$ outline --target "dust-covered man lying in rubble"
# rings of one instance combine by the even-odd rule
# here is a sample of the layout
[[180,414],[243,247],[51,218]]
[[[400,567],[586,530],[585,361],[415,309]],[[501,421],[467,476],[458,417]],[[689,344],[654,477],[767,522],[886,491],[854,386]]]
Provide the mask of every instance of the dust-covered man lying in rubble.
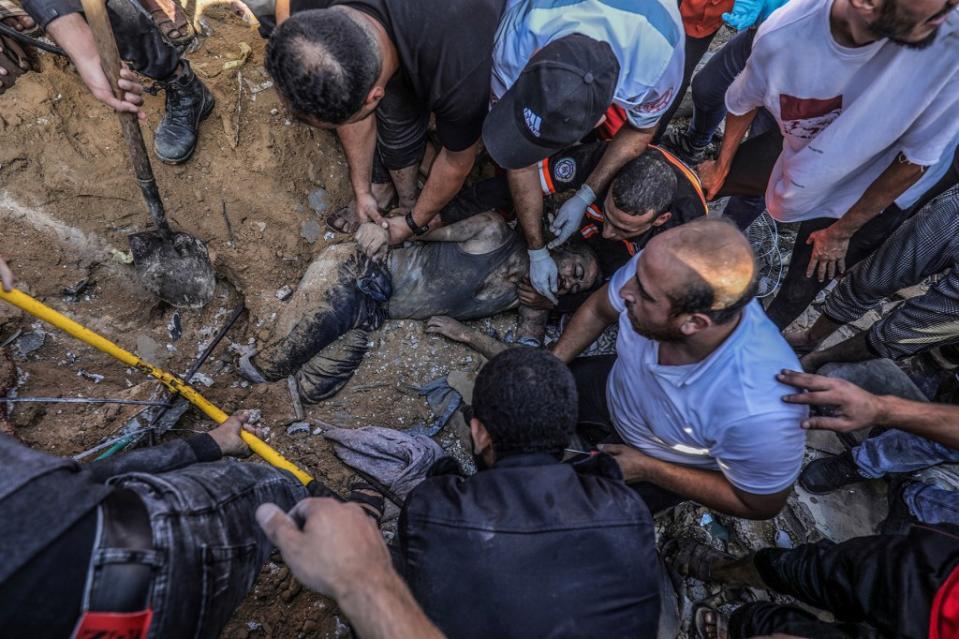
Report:
[[[363,224],[356,234],[356,242],[330,246],[317,256],[306,271],[293,297],[277,317],[271,338],[255,352],[241,357],[240,370],[251,381],[268,383],[294,374],[303,400],[316,402],[334,394],[346,383],[360,363],[368,347],[368,333],[380,326],[385,319],[426,319],[437,314],[465,320],[491,316],[519,306],[517,285],[528,273],[528,255],[523,240],[497,213],[487,212],[430,232],[404,247],[389,248],[386,231],[374,223]],[[552,254],[558,265],[560,294],[588,291],[600,281],[600,269],[594,253],[583,244],[561,247]],[[547,311],[521,307],[517,337],[527,344],[540,343],[544,335]]]

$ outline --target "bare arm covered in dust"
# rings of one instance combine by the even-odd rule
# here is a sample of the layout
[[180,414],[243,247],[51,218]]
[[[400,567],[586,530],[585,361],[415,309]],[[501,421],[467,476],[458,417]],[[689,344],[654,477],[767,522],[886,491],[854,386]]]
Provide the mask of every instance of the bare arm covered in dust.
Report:
[[541,346],[545,337],[545,329],[549,311],[519,306],[519,320],[515,343],[506,343],[464,324],[453,318],[446,316],[433,316],[427,322],[426,332],[441,335],[454,341],[462,343],[475,350],[488,359],[509,348],[531,346],[535,343]]

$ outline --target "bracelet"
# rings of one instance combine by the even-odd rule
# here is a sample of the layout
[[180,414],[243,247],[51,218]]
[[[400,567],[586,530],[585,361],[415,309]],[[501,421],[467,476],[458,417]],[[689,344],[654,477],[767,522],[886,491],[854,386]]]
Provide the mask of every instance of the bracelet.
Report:
[[408,226],[415,236],[420,236],[426,234],[429,230],[429,226],[428,224],[420,226],[416,224],[415,220],[413,218],[412,211],[408,211],[405,217],[405,220]]

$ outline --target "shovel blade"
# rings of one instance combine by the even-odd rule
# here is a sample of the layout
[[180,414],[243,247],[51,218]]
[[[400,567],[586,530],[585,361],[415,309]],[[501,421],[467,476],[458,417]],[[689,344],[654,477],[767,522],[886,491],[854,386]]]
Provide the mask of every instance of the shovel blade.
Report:
[[129,235],[129,242],[138,276],[144,286],[162,300],[176,307],[199,308],[207,304],[213,297],[216,282],[214,270],[205,244],[191,235],[179,232],[167,233],[159,231],[148,231]]

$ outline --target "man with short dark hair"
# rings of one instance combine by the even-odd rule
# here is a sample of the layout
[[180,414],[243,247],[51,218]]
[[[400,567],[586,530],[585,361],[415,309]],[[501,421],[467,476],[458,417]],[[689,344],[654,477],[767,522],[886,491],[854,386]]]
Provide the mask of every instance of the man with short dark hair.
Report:
[[617,355],[579,359],[571,365],[579,387],[581,426],[599,428],[625,444],[603,446],[619,461],[627,481],[633,481],[654,513],[688,498],[717,511],[744,518],[769,519],[780,511],[801,468],[805,437],[799,425],[807,413],[804,407],[784,405],[778,398],[786,388],[774,377],[783,368],[795,366],[797,359],[754,297],[756,269],[753,252],[745,237],[729,222],[702,218],[657,235],[578,310],[553,349],[556,355],[569,363],[611,324],[618,321]]
[[[493,37],[506,0],[325,0],[326,8],[298,12],[276,28],[268,46],[266,65],[284,101],[300,119],[313,126],[336,129],[347,158],[355,200],[353,211],[334,213],[329,222],[338,230],[352,234],[361,223],[372,220],[389,229],[392,245],[425,233],[431,220],[460,190],[474,163],[488,103]],[[418,170],[426,148],[428,123],[433,115],[440,148],[421,193],[417,195]],[[384,187],[392,179],[400,207],[410,209],[408,216],[385,219],[378,210],[387,207],[392,194],[388,189],[373,190],[374,179]]]
[[[587,210],[626,163],[642,154],[654,135],[660,118],[669,108],[682,82],[685,38],[677,3],[660,0],[641,2],[617,2],[610,0],[571,0],[559,3],[515,0],[509,4],[497,32],[493,54],[492,85],[493,106],[483,128],[483,142],[494,161],[509,171],[510,186],[531,257],[530,279],[536,291],[555,302],[557,269],[547,250],[564,242],[578,230]],[[543,228],[543,199],[537,188],[537,162],[566,147],[578,142],[600,125],[611,139],[601,158],[572,198],[566,201],[549,227],[554,237],[548,247]]]
[[[589,206],[578,233],[596,253],[606,277],[610,276],[623,265],[657,233],[707,215],[708,209],[696,174],[680,160],[665,149],[651,145],[643,154],[625,164],[614,177],[609,189],[598,193],[596,202]],[[543,195],[563,194],[579,188],[603,159],[608,143],[597,141],[563,149],[538,163],[539,182]],[[477,213],[493,209],[511,211],[514,205],[506,176],[498,175],[467,186],[442,212],[442,223],[450,223]],[[536,295],[551,306],[546,297]]]
[[400,570],[426,614],[447,635],[456,638],[578,636],[654,637],[659,615],[659,577],[652,520],[643,502],[624,483],[616,463],[607,455],[598,455],[574,464],[559,462],[576,426],[577,390],[569,369],[549,353],[536,349],[513,349],[495,357],[480,371],[473,393],[473,414],[470,425],[474,457],[480,470],[472,478],[450,471],[450,459],[439,461],[427,479],[411,492],[402,511],[397,534]]

